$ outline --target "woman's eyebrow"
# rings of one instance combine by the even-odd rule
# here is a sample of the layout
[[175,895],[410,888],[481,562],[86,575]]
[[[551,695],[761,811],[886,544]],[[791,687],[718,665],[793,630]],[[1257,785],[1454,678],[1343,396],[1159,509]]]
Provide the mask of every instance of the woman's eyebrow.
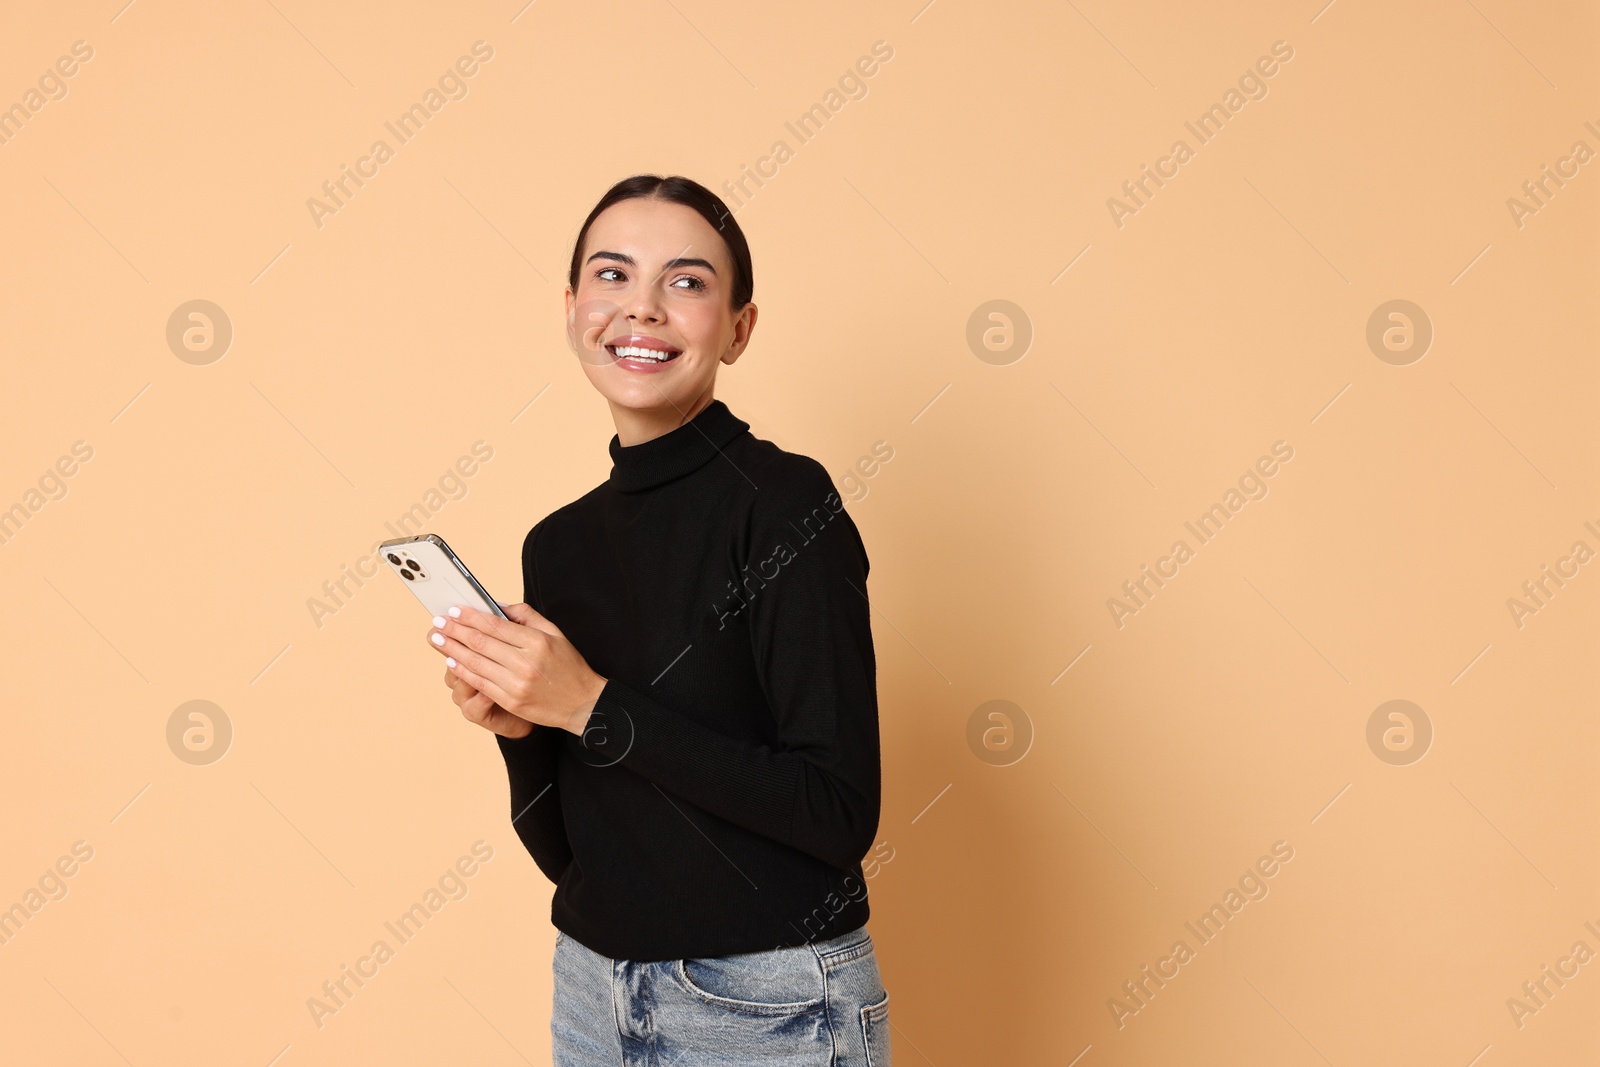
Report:
[[679,267],[689,266],[702,268],[715,275],[716,271],[712,264],[701,258],[684,258],[680,257],[669,261],[663,266],[663,271]]
[[[702,268],[714,275],[718,274],[713,265],[704,259],[679,257],[671,260],[663,265],[662,271],[685,266]],[[585,262],[592,262],[597,259],[603,259],[619,262],[631,267],[636,265],[636,261],[627,254],[601,250],[591,254]]]

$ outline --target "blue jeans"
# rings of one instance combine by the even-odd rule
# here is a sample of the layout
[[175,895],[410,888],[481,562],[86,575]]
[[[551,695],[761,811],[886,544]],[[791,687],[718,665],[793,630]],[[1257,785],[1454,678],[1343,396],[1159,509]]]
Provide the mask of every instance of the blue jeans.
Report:
[[597,954],[564,933],[558,933],[554,953],[553,1060],[556,1067],[740,1067],[781,1064],[787,1067],[890,1067],[888,995],[883,988],[871,938],[864,927],[836,938],[804,945],[731,956],[644,962],[611,959]]

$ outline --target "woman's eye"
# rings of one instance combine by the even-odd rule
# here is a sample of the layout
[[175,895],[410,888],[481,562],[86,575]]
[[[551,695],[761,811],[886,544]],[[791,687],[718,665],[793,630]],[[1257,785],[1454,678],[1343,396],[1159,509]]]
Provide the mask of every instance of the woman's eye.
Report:
[[617,268],[602,268],[596,272],[595,276],[601,280],[608,281],[618,281],[622,280],[621,271]]
[[693,276],[683,276],[673,282],[674,286],[684,283],[689,283],[687,288],[696,291],[705,289],[705,283],[697,277]]

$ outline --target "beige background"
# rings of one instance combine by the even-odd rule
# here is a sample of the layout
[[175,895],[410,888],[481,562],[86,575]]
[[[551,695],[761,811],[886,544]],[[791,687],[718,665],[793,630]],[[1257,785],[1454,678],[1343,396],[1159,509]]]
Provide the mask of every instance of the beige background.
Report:
[[[1573,1064],[1600,1059],[1600,962],[1590,962],[1519,1026],[1506,1002],[1583,942],[1600,953],[1594,650],[1600,569],[1589,563],[1519,629],[1505,603],[1600,525],[1594,445],[1597,162],[1518,226],[1505,201],[1582,142],[1600,151],[1593,8],[1486,1],[1204,4],[827,4],[784,12],[702,0],[411,5],[116,1],[14,9],[0,38],[0,104],[18,101],[80,39],[95,53],[0,151],[7,393],[0,508],[18,503],[78,440],[94,453],[0,550],[0,595],[9,610],[0,907],[19,902],[78,840],[94,853],[0,950],[0,1060],[33,1064],[547,1064],[551,890],[510,830],[501,756],[449,703],[414,600],[381,573],[317,627],[307,606],[481,439],[494,453],[430,521],[502,600],[520,595],[517,547],[533,522],[605,479],[612,423],[563,343],[559,289],[576,226],[607,184],[636,171],[682,172],[718,189],[785,139],[794,153],[738,212],[755,252],[759,330],[717,393],[762,436],[817,458],[840,480],[881,440],[894,451],[849,505],[870,552],[886,777],[871,923],[891,999],[897,1064]],[[336,1014],[316,1025],[306,1004],[481,838],[494,858]],[[1295,457],[1121,629],[1106,605],[1280,439]],[[306,205],[480,39],[494,57],[320,229]],[[1420,305],[1436,333],[1423,359],[1391,366],[1366,345],[1368,316],[1394,298]],[[217,303],[235,331],[222,359],[191,366],[166,345],[168,317],[195,298]],[[1418,704],[1434,730],[1422,760],[1394,766],[1367,746],[1367,719],[1391,698]],[[234,737],[219,762],[190,766],[167,747],[168,718],[197,698],[222,708]],[[1185,930],[1280,840],[1295,853],[1208,946]],[[1280,40],[1294,55],[1206,146],[1184,130]],[[967,344],[968,319],[990,299],[1015,302],[1032,323],[1032,347],[981,360]],[[881,39],[894,54],[806,145],[785,129]],[[1196,156],[1119,229],[1105,203],[1181,136]],[[989,751],[966,740],[974,709],[1003,698],[1032,723],[1031,748]],[[1182,938],[1196,955],[1120,1028],[1108,1002]]]

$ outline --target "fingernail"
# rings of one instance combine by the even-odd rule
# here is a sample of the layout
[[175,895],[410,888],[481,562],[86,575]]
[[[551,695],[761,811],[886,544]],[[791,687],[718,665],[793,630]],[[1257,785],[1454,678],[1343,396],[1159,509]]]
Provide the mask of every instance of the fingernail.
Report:
[[457,606],[453,606],[448,609],[449,616],[457,618],[461,615],[461,609]]
[[432,625],[437,629],[442,629],[445,624],[445,618],[438,616],[432,618]]
[[441,633],[435,633],[431,635],[431,641],[438,646],[443,646],[445,638]]
[[447,657],[446,661],[448,666],[453,669],[457,666],[457,664],[453,657]]

